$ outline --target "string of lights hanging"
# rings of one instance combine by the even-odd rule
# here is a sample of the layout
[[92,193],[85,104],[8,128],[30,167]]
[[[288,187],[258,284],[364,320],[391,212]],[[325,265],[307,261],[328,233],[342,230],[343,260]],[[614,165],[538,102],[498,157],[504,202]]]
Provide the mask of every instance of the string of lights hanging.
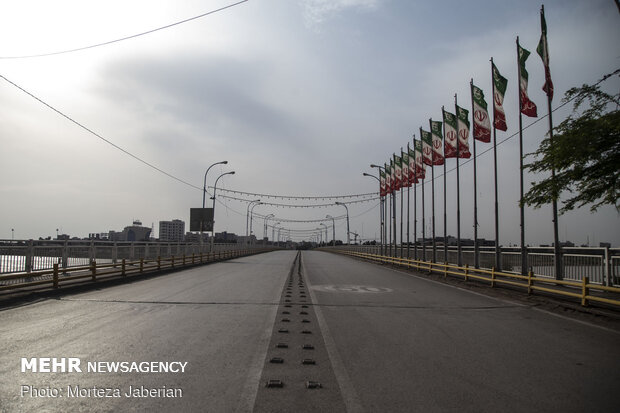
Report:
[[[286,208],[322,208],[333,207],[335,203],[321,204],[289,204],[275,203],[261,201],[261,203],[259,204],[273,206],[277,208],[281,207]],[[345,202],[348,204],[353,204],[372,201],[379,199],[378,193],[374,193],[375,197],[371,198],[367,198],[351,201]],[[227,195],[218,195],[218,197],[244,202],[248,202],[250,200],[231,196]]]
[[[256,198],[257,197],[270,199],[271,198],[275,199],[298,200],[332,200],[343,199],[366,198],[374,197],[372,199],[378,199],[379,192],[374,192],[361,194],[339,195],[310,196],[304,196],[282,195],[270,194],[254,193],[222,188],[218,188],[218,192],[225,192],[233,194]],[[213,189],[213,187],[209,185],[208,189]]]

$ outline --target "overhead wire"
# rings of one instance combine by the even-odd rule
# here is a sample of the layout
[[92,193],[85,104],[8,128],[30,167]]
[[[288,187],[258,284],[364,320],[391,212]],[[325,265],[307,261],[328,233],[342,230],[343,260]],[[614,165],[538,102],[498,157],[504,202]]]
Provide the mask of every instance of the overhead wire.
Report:
[[120,38],[100,43],[67,50],[58,51],[38,54],[17,56],[0,56],[0,59],[8,60],[9,59],[22,59],[43,57],[71,53],[96,48],[143,36],[179,25],[208,16],[233,7],[249,1],[250,0],[242,0],[235,3],[189,18],[163,26],[143,32]]

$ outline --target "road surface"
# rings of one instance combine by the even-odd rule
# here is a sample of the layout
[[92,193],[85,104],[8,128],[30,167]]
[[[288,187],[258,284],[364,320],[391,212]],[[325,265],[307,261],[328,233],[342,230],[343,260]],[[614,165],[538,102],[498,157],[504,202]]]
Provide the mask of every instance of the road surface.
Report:
[[[316,251],[278,251],[218,263],[91,291],[75,293],[0,310],[0,412],[60,411],[341,412],[550,412],[620,412],[620,336],[618,332],[551,314],[521,303],[497,299],[425,279],[411,274],[333,254]],[[81,371],[61,372],[61,358],[79,360]],[[54,370],[45,358],[57,358],[56,372],[33,372],[33,367]],[[123,361],[127,371],[108,371]]]

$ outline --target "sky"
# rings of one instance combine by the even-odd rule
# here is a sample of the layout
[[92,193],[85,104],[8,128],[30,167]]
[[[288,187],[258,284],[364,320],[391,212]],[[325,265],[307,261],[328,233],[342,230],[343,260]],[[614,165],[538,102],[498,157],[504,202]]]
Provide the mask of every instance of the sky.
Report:
[[[543,65],[535,50],[540,36],[539,1],[301,0],[251,0],[201,18],[138,37],[80,51],[40,57],[14,58],[82,48],[142,33],[233,4],[235,0],[157,1],[62,1],[26,0],[4,4],[0,20],[0,114],[0,239],[29,239],[56,235],[56,230],[76,237],[122,229],[136,219],[158,232],[159,220],[183,219],[189,228],[189,209],[202,206],[203,177],[209,165],[226,159],[229,164],[213,166],[206,179],[210,187],[221,174],[236,171],[218,179],[215,228],[245,235],[248,200],[299,206],[258,205],[252,209],[258,216],[275,215],[268,223],[292,230],[293,240],[310,239],[308,231],[331,224],[326,215],[336,216],[336,239],[346,239],[345,208],[333,202],[367,201],[348,204],[350,230],[366,240],[379,238],[379,203],[370,197],[320,199],[330,197],[378,192],[378,181],[361,173],[378,173],[368,165],[388,163],[391,156],[406,146],[430,118],[440,120],[442,105],[453,112],[455,93],[460,105],[470,109],[470,79],[491,97],[490,57],[509,82],[504,103],[509,131],[498,133],[500,245],[519,244],[519,148],[518,133],[516,38],[532,53],[527,62],[530,98],[538,105],[539,116],[547,115]],[[596,81],[620,67],[620,14],[614,0],[558,0],[545,2],[555,109],[568,88]],[[620,216],[614,207],[603,207],[593,214],[587,206],[559,216],[559,240],[595,246],[604,241],[620,247]],[[494,239],[492,145],[477,143],[478,211],[479,237]],[[533,245],[553,243],[551,207],[525,210],[526,244]],[[461,237],[473,238],[473,161],[460,165]],[[456,235],[456,161],[447,160],[447,234]],[[546,118],[523,131],[524,153],[534,153],[549,127]],[[436,235],[443,235],[443,167],[435,168]],[[430,180],[426,180],[426,234],[431,220]],[[553,113],[555,125],[572,113],[570,103]],[[603,89],[617,94],[620,84],[617,76],[602,84]],[[526,188],[543,177],[525,173]],[[254,222],[256,236],[263,237],[263,219]],[[418,238],[421,234],[421,203],[418,185]],[[413,221],[414,190],[410,191],[410,208]],[[523,116],[525,127],[536,120]]]

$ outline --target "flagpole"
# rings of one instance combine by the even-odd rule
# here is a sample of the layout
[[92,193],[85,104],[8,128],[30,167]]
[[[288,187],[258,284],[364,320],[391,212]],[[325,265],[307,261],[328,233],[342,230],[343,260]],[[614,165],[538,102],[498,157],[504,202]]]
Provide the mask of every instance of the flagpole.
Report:
[[[477,218],[478,214],[477,205],[477,167],[476,144],[476,140],[473,136],[473,178],[474,200],[474,256],[475,268],[479,268],[479,255],[478,232],[478,223]],[[470,90],[472,109],[472,123],[474,123],[475,109],[473,97],[473,77],[470,81]]]
[[521,68],[519,52],[519,39],[518,35],[516,39],[517,51],[518,77],[519,81],[519,127],[519,141],[520,155],[519,159],[520,167],[520,197],[519,201],[520,205],[520,233],[521,255],[521,271],[522,275],[527,275],[527,253],[525,243],[525,220],[523,200],[524,192],[523,160],[523,140],[522,117],[522,111]]
[[[435,215],[435,202],[434,179],[434,164],[435,152],[433,148],[431,155],[432,163],[433,164],[431,168],[432,172],[432,187],[431,185],[432,193],[432,250],[432,262],[436,262],[436,248]],[[431,138],[432,136],[432,119],[429,119],[429,124],[431,132]],[[431,145],[434,147],[434,144]]]
[[456,162],[457,184],[457,265],[462,267],[462,250],[461,246],[460,223],[460,175],[459,171],[460,143],[458,124],[457,94],[454,95],[455,103],[455,113],[457,117],[457,131],[456,154]]
[[[424,189],[425,185],[424,181],[421,186],[422,187],[421,191],[422,201],[422,260],[426,262],[426,248],[425,225],[425,193]],[[420,132],[421,138],[419,139],[422,139],[422,128],[420,128]]]
[[401,149],[401,175],[400,196],[400,230],[400,258],[403,258],[403,244],[402,246],[403,238],[403,190],[404,176],[402,172],[402,146]]
[[[397,255],[397,240],[396,219],[396,197],[397,193],[395,189],[394,188],[393,193],[394,195],[392,207],[393,207],[393,212],[392,216],[393,224],[393,233],[394,251],[394,255],[392,256],[396,257]],[[396,164],[394,161],[394,176],[396,179],[395,167],[396,169]],[[394,187],[395,187],[395,182],[393,183]]]
[[[495,265],[496,269],[501,271],[502,268],[501,263],[501,251],[499,241],[499,218],[498,195],[497,163],[497,140],[495,122],[495,103],[493,103],[493,108],[494,118],[492,126],[493,128],[493,144],[494,166],[494,204],[495,212],[494,210],[495,220]],[[492,94],[494,100],[495,98],[495,84],[493,76],[493,67],[494,65],[493,58],[490,59],[491,65],[491,76]]]
[[391,223],[392,217],[392,213],[393,193],[390,187],[390,202],[388,207],[389,213],[388,219],[389,235],[389,256],[392,256],[392,227]]
[[[544,12],[544,5],[541,5],[541,40],[543,41],[544,53],[546,60],[542,55],[545,68],[545,85],[543,88],[547,96],[550,147],[553,148],[553,132],[552,109],[553,86],[551,82],[549,64],[549,59],[546,28],[546,24]],[[552,182],[554,183],[554,190],[552,202],[553,225],[554,239],[554,255],[555,277],[558,281],[563,279],[563,269],[561,251],[559,240],[558,229],[557,190],[555,187],[555,168],[552,166],[551,171]]]
[[408,174],[408,178],[407,179],[408,183],[407,190],[407,258],[410,259],[410,191],[411,183],[409,177],[411,176],[410,165],[410,156],[409,149],[410,151],[409,143],[407,143]]
[[[414,234],[413,238],[414,244],[414,259],[418,260],[417,239],[417,181],[419,180],[414,178],[414,228],[413,232]],[[415,134],[413,135],[414,151],[414,165],[415,165],[414,169],[415,177],[417,178],[417,163],[415,160]]]
[[[443,262],[446,263],[448,262],[448,255],[447,232],[447,202],[446,179],[447,174],[446,169],[447,159],[445,159],[445,146],[444,148],[444,152],[443,175],[443,190],[444,204],[443,202],[444,209],[444,213],[443,215],[444,219],[443,223],[444,229],[443,245],[444,243],[444,258]],[[444,106],[442,106],[442,119],[444,122],[443,135],[444,133],[444,146],[448,143],[445,134],[445,115]],[[432,125],[431,127],[431,134],[432,132]]]

